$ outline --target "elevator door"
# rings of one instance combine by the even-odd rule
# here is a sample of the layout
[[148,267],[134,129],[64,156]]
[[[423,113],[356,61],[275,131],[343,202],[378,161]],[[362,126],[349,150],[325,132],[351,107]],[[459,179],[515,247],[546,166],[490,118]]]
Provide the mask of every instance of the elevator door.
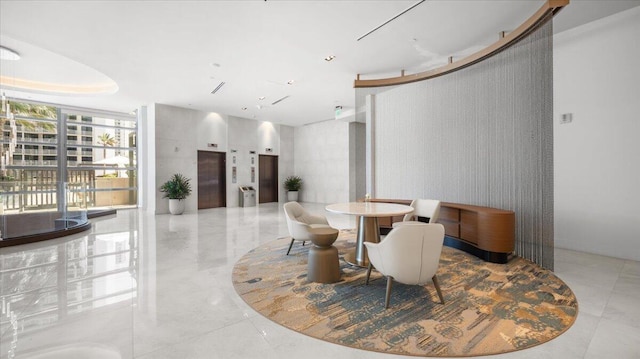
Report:
[[198,151],[198,209],[226,207],[226,154],[221,152]]
[[259,203],[278,202],[278,157],[269,155],[259,155]]

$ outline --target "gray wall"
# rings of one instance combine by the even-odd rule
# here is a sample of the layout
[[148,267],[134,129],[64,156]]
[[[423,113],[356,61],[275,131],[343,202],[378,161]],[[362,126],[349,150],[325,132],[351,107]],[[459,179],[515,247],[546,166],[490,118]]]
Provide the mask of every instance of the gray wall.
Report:
[[350,179],[349,200],[353,201],[364,198],[366,191],[366,123],[352,122],[349,126],[349,145],[350,163],[349,167],[350,171],[349,175]]
[[295,173],[303,179],[303,185],[299,195],[299,200],[305,202],[327,203],[348,202],[350,198],[350,166],[349,123],[337,120],[329,120],[322,122],[301,126],[294,128],[295,139],[294,150]]
[[[160,104],[152,104],[147,111],[147,127],[154,127],[149,133],[156,132],[152,140],[147,141],[145,148],[154,165],[147,166],[148,175],[144,191],[154,199],[148,201],[148,209],[160,213],[168,213],[168,202],[157,188],[175,173],[180,173],[192,179],[193,194],[186,199],[186,212],[197,212],[197,150],[222,152],[226,153],[227,162],[227,207],[238,207],[238,185],[253,185],[258,191],[258,154],[276,155],[279,159],[279,177],[281,181],[287,176],[293,174],[293,161],[291,152],[293,148],[293,131],[291,127],[208,112],[204,112]],[[232,166],[237,166],[237,183],[232,182]],[[251,182],[251,167],[255,167],[255,181]],[[284,188],[279,188],[280,200],[284,199]],[[217,144],[216,148],[208,147],[209,142]],[[281,148],[288,152],[280,156]],[[266,148],[271,148],[273,152],[267,152]],[[235,155],[235,164],[232,162]]]
[[374,196],[380,198],[435,198],[440,200],[513,210],[516,214],[516,253],[549,268],[553,269],[553,192],[552,51],[551,22],[515,46],[491,58],[460,71],[433,79],[401,86],[375,95],[375,114],[373,119],[374,153]]
[[[280,142],[279,169],[279,183],[283,185],[286,177],[295,174],[295,165],[294,161],[295,157],[295,147],[294,128],[289,126],[280,126],[279,135]],[[287,191],[282,185],[279,191],[279,202],[287,202]]]
[[197,136],[196,130],[198,121],[203,115],[196,111],[158,104],[152,104],[153,110],[149,112],[149,121],[155,124],[155,173],[149,175],[154,177],[154,188],[147,188],[149,196],[155,196],[155,208],[149,208],[158,214],[169,212],[168,200],[163,198],[163,193],[159,192],[159,187],[175,173],[179,173],[191,179],[193,192],[186,200],[185,208],[187,212],[197,211],[197,146],[194,140]]
[[365,194],[365,124],[357,122],[348,122],[341,120],[328,120],[293,128],[294,141],[293,160],[296,175],[302,176],[303,186],[299,194],[299,200],[304,202],[327,203],[332,203],[354,201],[359,198],[363,198]]

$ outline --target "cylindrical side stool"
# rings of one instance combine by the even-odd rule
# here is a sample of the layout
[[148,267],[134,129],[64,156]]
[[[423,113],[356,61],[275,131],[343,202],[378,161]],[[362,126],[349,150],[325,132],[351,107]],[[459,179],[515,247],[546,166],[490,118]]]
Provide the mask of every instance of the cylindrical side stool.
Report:
[[331,228],[312,228],[308,230],[313,244],[308,253],[308,273],[307,277],[309,282],[332,283],[339,281],[341,277],[338,254],[338,250],[332,245],[338,237],[339,230]]

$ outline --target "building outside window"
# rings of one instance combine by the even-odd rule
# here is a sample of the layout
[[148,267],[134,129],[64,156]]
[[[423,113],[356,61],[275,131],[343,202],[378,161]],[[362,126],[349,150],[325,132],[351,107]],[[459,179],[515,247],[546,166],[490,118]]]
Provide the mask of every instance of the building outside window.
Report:
[[69,109],[47,104],[37,104],[24,101],[10,101],[11,114],[5,111],[0,113],[1,143],[0,193],[2,197],[1,212],[6,214],[56,209],[61,202],[59,193],[63,193],[59,182],[67,183],[66,202],[67,208],[77,207],[91,209],[133,207],[137,206],[137,118],[133,115],[106,112],[87,109]]

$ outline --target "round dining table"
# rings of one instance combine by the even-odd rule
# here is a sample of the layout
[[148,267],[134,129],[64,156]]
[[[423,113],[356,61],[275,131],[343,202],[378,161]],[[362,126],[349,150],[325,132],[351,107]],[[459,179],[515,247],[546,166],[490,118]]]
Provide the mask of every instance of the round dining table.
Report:
[[325,209],[329,212],[340,214],[354,215],[359,216],[356,244],[356,248],[345,255],[345,260],[350,264],[356,266],[365,267],[369,266],[369,262],[364,241],[377,243],[380,242],[380,235],[377,217],[389,217],[403,215],[413,212],[414,208],[410,206],[390,203],[368,202],[347,202],[327,205]]

